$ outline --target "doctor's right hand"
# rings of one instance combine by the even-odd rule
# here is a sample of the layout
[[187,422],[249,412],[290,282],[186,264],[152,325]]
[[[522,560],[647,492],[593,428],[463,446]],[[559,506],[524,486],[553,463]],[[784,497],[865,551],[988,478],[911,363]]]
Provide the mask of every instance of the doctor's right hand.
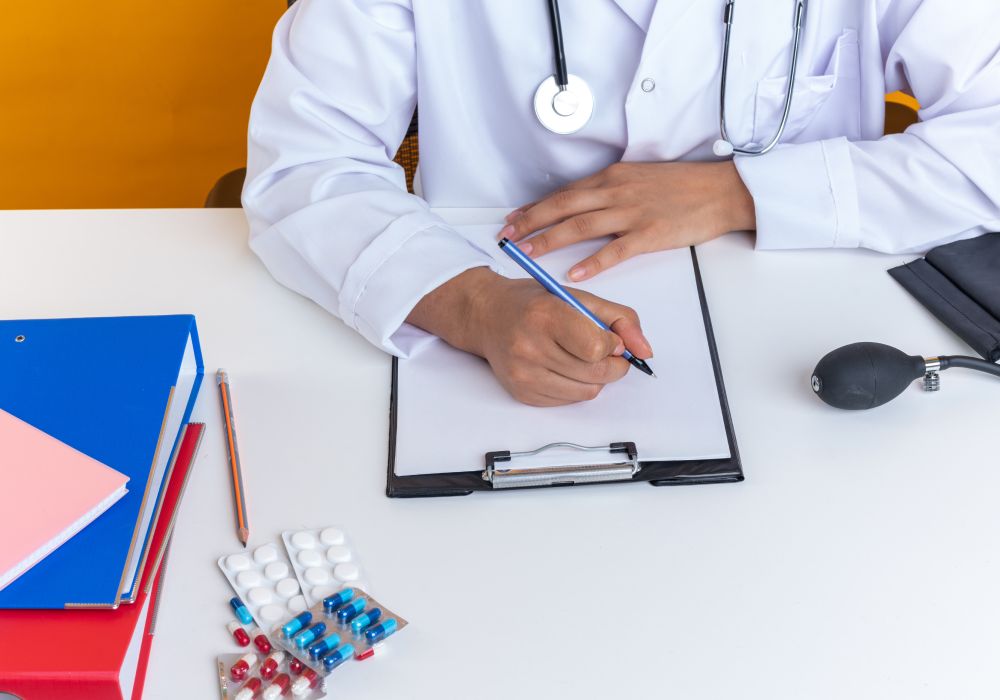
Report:
[[476,268],[462,273],[424,297],[407,318],[409,322],[441,337],[451,345],[486,359],[500,382],[515,399],[534,406],[555,406],[594,399],[606,385],[623,377],[629,369],[629,363],[620,356],[626,347],[640,359],[652,358],[652,350],[642,332],[634,310],[578,290],[570,291],[614,331],[605,331],[561,300],[546,291],[534,280],[511,280],[496,274],[486,268]]

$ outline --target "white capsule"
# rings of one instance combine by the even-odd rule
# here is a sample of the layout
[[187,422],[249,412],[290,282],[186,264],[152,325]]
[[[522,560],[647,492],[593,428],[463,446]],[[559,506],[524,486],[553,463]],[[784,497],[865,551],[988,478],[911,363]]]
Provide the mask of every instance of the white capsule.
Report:
[[325,528],[320,534],[320,539],[322,543],[328,546],[333,545],[342,545],[345,540],[344,532],[336,528]]
[[234,554],[226,558],[225,563],[227,568],[231,571],[236,572],[245,570],[250,567],[251,563],[249,558],[244,554]]
[[311,585],[315,586],[325,584],[330,581],[330,574],[325,568],[313,567],[306,570],[304,576],[305,580]]
[[257,587],[250,590],[247,595],[250,602],[257,606],[261,606],[269,604],[273,601],[273,591],[269,588],[261,587]]
[[322,561],[322,557],[318,551],[311,549],[300,551],[297,558],[300,564],[305,567],[315,567],[321,565]]
[[342,546],[331,546],[327,552],[327,559],[332,563],[337,564],[347,562],[352,559],[352,554],[349,548]]
[[316,545],[316,537],[310,532],[306,531],[302,531],[294,534],[291,539],[294,546],[299,549],[313,549]]
[[259,572],[255,570],[246,570],[239,573],[236,578],[237,584],[243,588],[253,588],[259,586],[263,582]]
[[283,598],[288,598],[295,595],[299,592],[299,584],[294,578],[284,578],[276,584],[276,591],[279,596]]
[[276,548],[271,545],[262,545],[255,550],[254,555],[254,560],[259,564],[267,564],[274,561],[279,557]]
[[288,565],[281,561],[275,561],[268,564],[265,568],[264,573],[267,578],[273,581],[278,581],[288,576],[289,572]]
[[282,619],[285,615],[285,611],[283,607],[274,604],[261,607],[258,614],[263,622],[268,623],[274,623]]

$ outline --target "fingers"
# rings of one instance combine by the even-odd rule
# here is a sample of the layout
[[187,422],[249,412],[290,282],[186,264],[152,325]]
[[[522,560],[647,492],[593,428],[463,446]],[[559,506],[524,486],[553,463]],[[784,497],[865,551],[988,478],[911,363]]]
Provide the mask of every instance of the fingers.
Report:
[[614,355],[620,355],[625,349],[621,339],[612,332],[603,330],[581,314],[565,304],[565,308],[553,320],[557,331],[554,335],[554,340],[567,353],[578,360],[588,364],[594,364]]
[[501,230],[499,236],[508,238],[516,242],[537,231],[550,226],[573,216],[602,209],[611,204],[612,196],[609,191],[601,189],[563,189],[545,198],[516,216]]
[[646,244],[646,237],[641,233],[631,233],[615,239],[607,244],[596,253],[572,267],[568,273],[568,277],[573,281],[580,281],[588,279],[628,259],[645,252],[651,252],[652,248]]
[[642,331],[639,318],[635,311],[629,307],[614,303],[579,290],[573,290],[573,294],[602,320],[615,334],[630,352],[641,359],[650,359],[653,355],[653,349]]
[[605,236],[628,229],[628,218],[622,210],[607,209],[577,215],[558,223],[545,232],[532,237],[519,246],[523,251],[534,258],[577,242]]

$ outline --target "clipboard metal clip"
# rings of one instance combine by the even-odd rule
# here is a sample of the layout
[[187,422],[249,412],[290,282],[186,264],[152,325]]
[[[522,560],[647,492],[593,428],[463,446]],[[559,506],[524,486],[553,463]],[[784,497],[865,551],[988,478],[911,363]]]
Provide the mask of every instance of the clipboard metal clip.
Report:
[[[603,446],[584,446],[573,443],[558,442],[545,445],[534,450],[521,452],[499,451],[485,453],[486,468],[482,473],[483,480],[490,482],[495,489],[562,485],[631,480],[640,470],[635,442],[618,442]],[[515,460],[535,456],[556,448],[575,450],[583,452],[623,455],[623,461],[607,464],[584,464],[564,466],[547,466],[524,468],[517,468]],[[498,468],[497,463],[511,462],[511,468]]]

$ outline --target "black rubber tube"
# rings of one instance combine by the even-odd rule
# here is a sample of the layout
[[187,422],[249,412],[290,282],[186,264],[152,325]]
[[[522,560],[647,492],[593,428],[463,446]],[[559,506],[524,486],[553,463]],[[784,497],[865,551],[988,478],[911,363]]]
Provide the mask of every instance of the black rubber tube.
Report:
[[558,4],[558,0],[548,0],[550,21],[553,44],[553,50],[555,62],[555,76],[557,85],[562,88],[568,84],[568,71],[565,57],[561,24],[561,19]]
[[958,367],[976,370],[991,374],[1000,377],[1000,365],[978,358],[963,356],[942,356],[938,358],[940,360],[942,369],[946,369],[950,367]]

